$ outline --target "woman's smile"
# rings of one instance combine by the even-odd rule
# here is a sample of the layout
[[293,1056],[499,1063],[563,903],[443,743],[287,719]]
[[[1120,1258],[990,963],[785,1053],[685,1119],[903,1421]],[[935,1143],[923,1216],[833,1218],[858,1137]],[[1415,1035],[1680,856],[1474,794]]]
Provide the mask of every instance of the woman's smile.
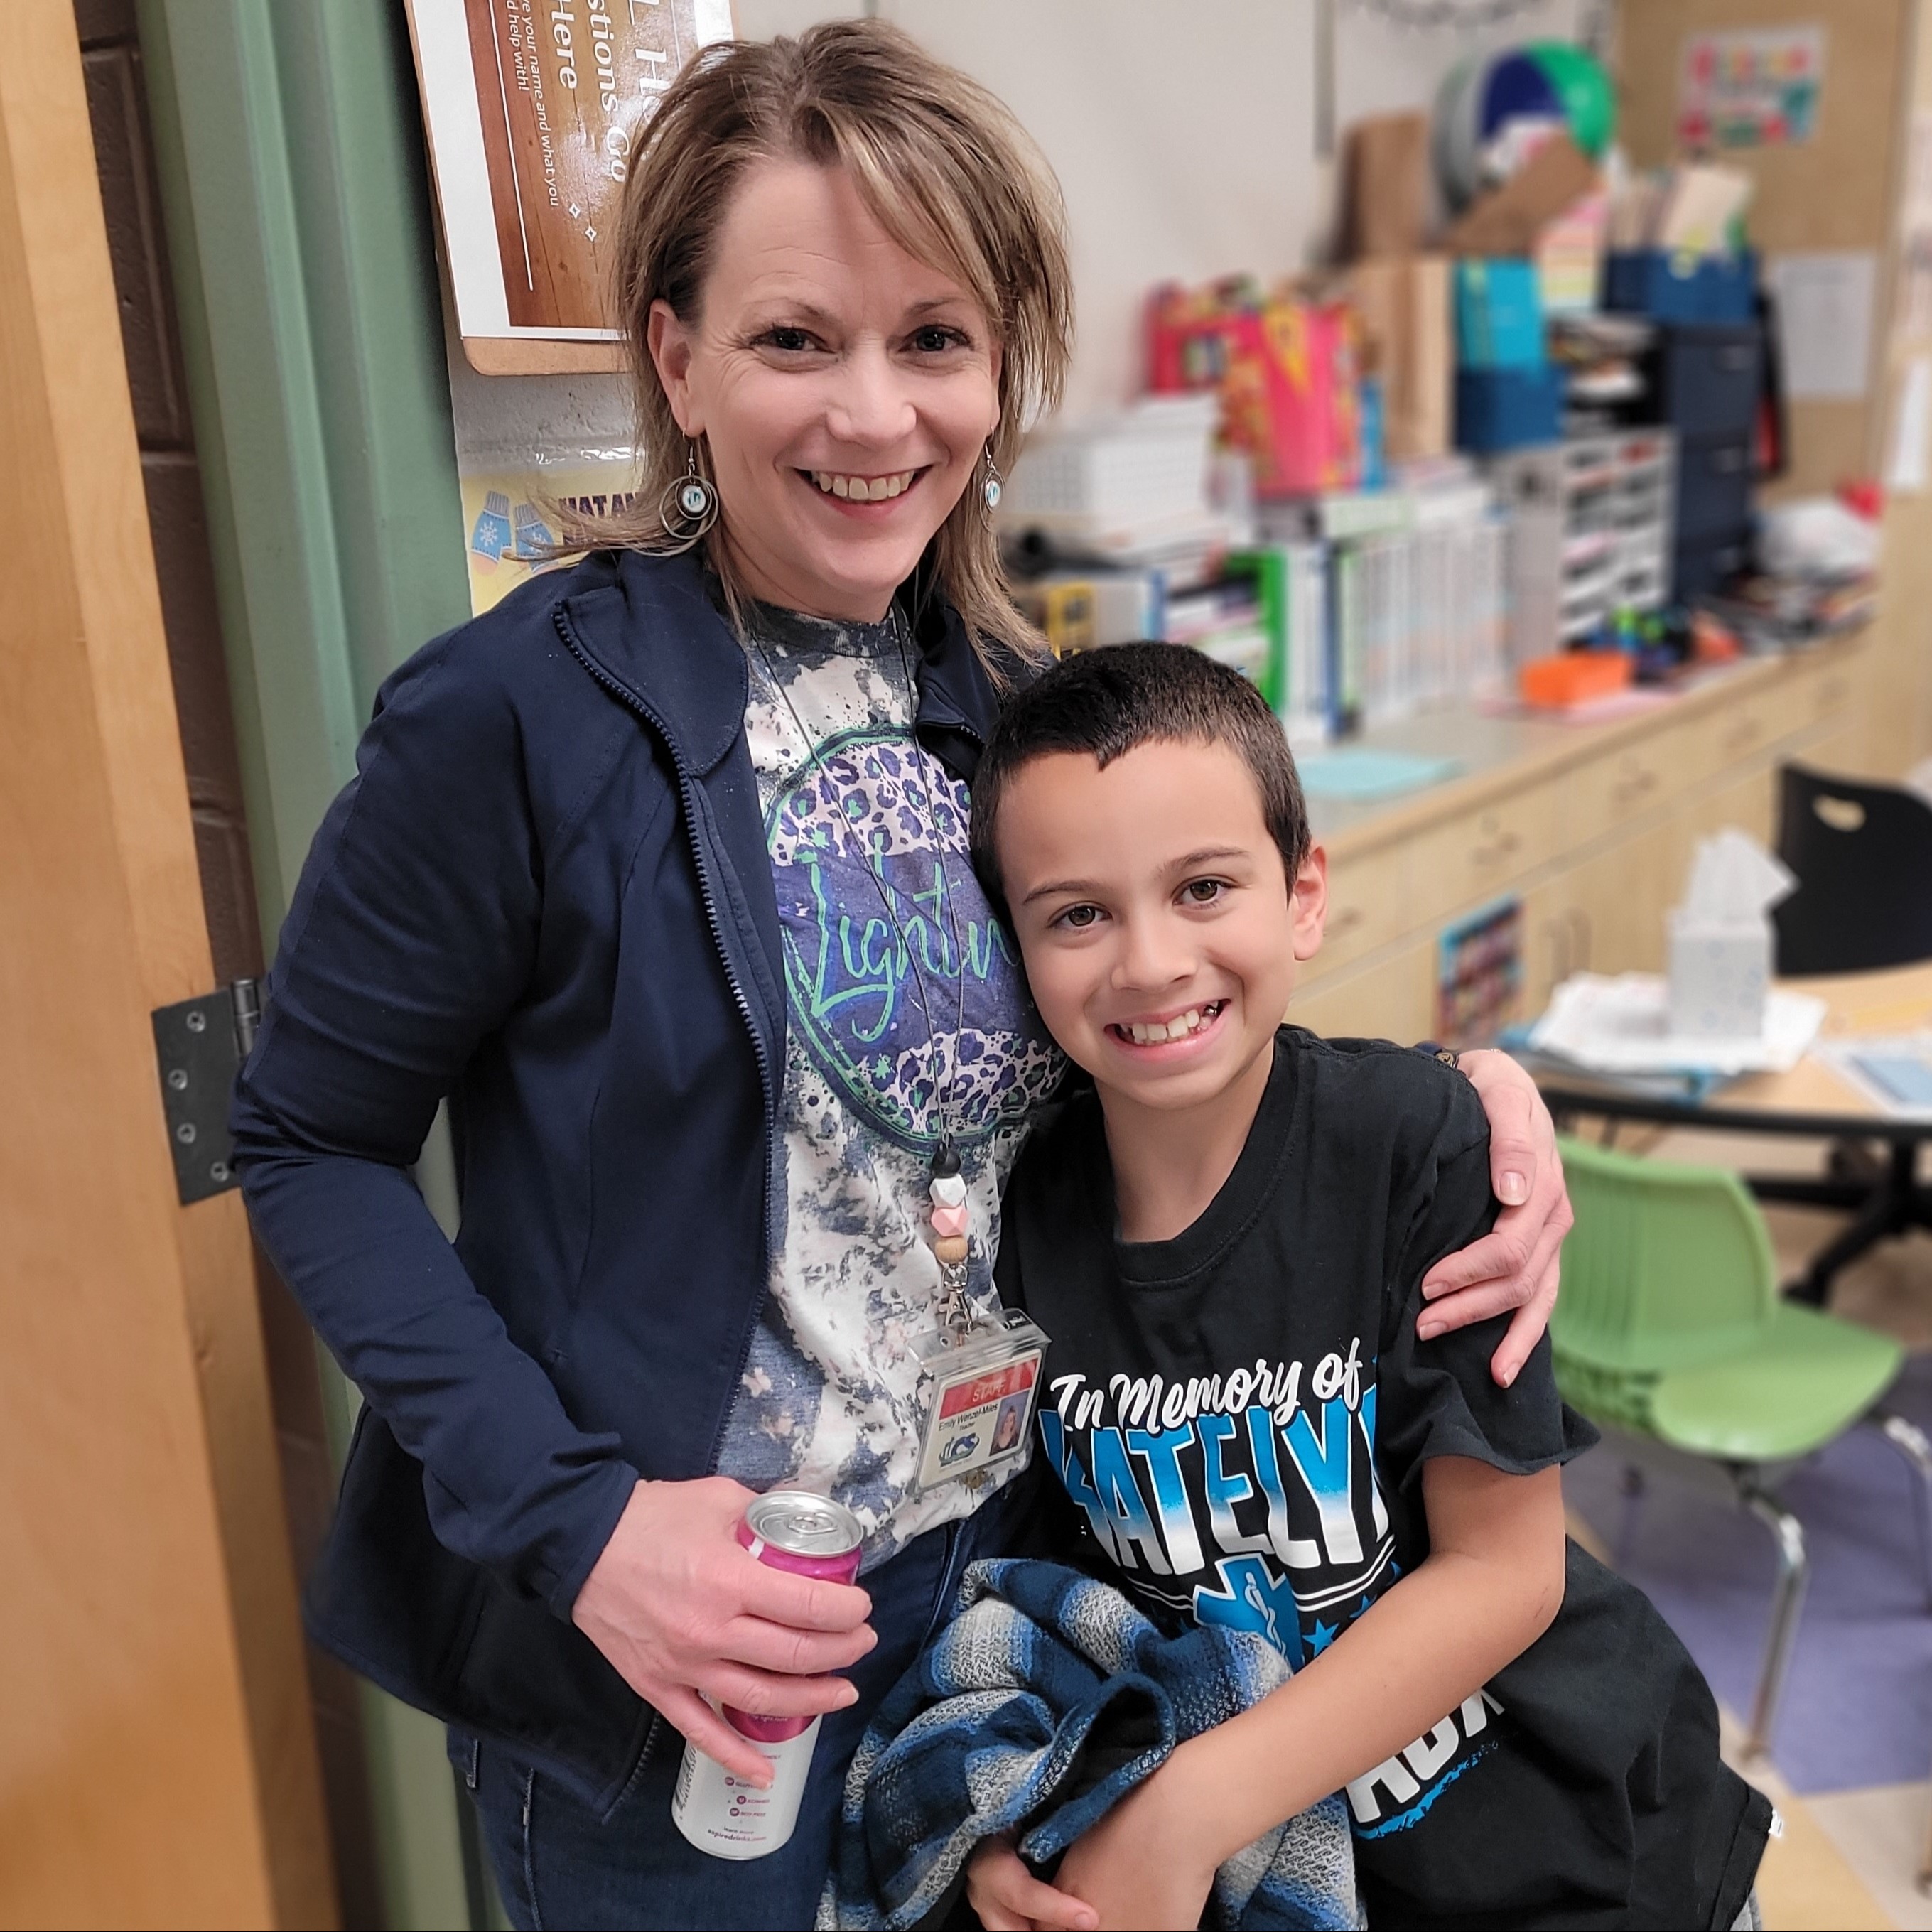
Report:
[[881,520],[904,505],[928,473],[930,465],[869,476],[823,470],[799,470],[794,472],[836,512],[870,520]]

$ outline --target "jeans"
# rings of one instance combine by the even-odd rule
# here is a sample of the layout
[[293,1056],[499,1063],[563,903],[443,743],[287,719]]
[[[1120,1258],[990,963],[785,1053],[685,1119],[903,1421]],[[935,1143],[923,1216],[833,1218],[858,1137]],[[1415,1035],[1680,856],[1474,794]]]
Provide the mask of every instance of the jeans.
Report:
[[450,1730],[450,1758],[474,1799],[483,1844],[510,1922],[520,1932],[544,1932],[542,1928],[811,1927],[833,1854],[847,1767],[878,1704],[924,1647],[951,1602],[965,1564],[980,1556],[1000,1554],[1005,1492],[970,1517],[926,1533],[861,1580],[871,1596],[876,1647],[847,1674],[860,1693],[852,1706],[824,1715],[794,1835],[778,1850],[759,1859],[734,1862],[712,1858],[688,1843],[672,1821],[670,1806],[685,1742],[670,1725],[659,1722],[627,1791],[608,1820],[601,1820],[557,1783],[491,1743]]

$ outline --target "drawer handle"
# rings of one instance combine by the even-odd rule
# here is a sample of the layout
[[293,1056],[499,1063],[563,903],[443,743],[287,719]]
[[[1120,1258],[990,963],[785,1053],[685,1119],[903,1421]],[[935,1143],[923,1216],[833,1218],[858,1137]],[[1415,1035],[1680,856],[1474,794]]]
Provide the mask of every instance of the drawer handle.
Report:
[[1487,867],[1508,859],[1518,850],[1521,842],[1519,836],[1512,832],[1505,833],[1491,844],[1475,848],[1472,854],[1473,864],[1479,867]]
[[1326,930],[1327,937],[1331,940],[1361,925],[1366,916],[1360,908],[1352,906],[1340,908],[1328,922]]
[[1740,373],[1752,367],[1755,353],[1749,346],[1739,344],[1724,348],[1718,350],[1715,359],[1719,369],[1726,372]]
[[1747,460],[1747,452],[1742,448],[1730,448],[1713,452],[1710,460],[1710,466],[1714,474],[1732,475],[1743,469]]

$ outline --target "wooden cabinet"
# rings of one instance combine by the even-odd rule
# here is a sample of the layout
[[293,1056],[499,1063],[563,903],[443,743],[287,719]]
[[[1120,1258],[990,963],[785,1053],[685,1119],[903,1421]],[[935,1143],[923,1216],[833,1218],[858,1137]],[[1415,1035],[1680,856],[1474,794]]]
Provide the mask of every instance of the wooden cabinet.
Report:
[[[1323,951],[1306,964],[1290,1017],[1318,1032],[1417,1040],[1434,1032],[1438,950],[1443,926],[1509,894],[1522,901],[1522,978],[1514,1017],[1526,1021],[1544,1010],[1554,988],[1574,972],[1662,971],[1667,912],[1682,898],[1696,841],[1735,826],[1769,846],[1774,841],[1778,766],[1792,758],[1829,770],[1855,767],[1862,645],[1852,639],[1804,658],[1742,665],[1659,711],[1597,730],[1540,727],[1522,732],[1523,752],[1515,764],[1493,759],[1462,782],[1330,836],[1330,912]],[[1402,748],[1462,754],[1494,728],[1445,718],[1433,727],[1412,726]]]
[[1409,851],[1409,908],[1411,917],[1436,918],[1496,896],[1553,859],[1561,846],[1556,787],[1546,782],[1491,800],[1417,836]]
[[1406,884],[1408,847],[1397,842],[1340,860],[1330,868],[1328,907],[1322,950],[1304,969],[1306,978],[1324,977],[1397,936],[1408,923]]
[[1776,779],[1774,767],[1768,763],[1722,785],[1697,803],[1692,825],[1696,837],[1708,837],[1728,829],[1742,830],[1768,848],[1774,844]]
[[1289,1003],[1288,1018],[1326,1037],[1386,1037],[1410,1043],[1430,1036],[1433,1021],[1435,940],[1430,935],[1412,939],[1371,965],[1332,976],[1299,991]]

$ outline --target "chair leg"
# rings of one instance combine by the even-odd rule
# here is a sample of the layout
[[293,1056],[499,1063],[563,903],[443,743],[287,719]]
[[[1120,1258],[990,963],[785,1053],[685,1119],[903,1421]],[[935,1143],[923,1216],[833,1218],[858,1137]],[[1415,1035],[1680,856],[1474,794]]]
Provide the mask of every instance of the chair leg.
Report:
[[1619,1481],[1622,1503],[1614,1556],[1616,1569],[1628,1575],[1630,1567],[1639,1508],[1646,1490],[1643,1472],[1634,1465],[1625,1464]]
[[1904,1417],[1882,1408],[1874,1412],[1872,1418],[1885,1437],[1915,1472],[1915,1510],[1922,1564],[1926,1576],[1928,1607],[1932,1609],[1932,1441],[1922,1429]]
[[1770,1627],[1750,1718],[1745,1750],[1752,1756],[1766,1754],[1777,1708],[1781,1697],[1808,1577],[1808,1563],[1802,1527],[1798,1518],[1747,1478],[1740,1480],[1739,1492],[1744,1505],[1771,1530],[1778,1546],[1778,1575],[1774,1592]]
[[1902,1232],[1915,1219],[1916,1146],[1907,1142],[1892,1147],[1889,1162],[1864,1205],[1841,1234],[1813,1258],[1803,1274],[1785,1291],[1798,1301],[1820,1308],[1828,1305],[1832,1282],[1837,1273],[1880,1242]]

